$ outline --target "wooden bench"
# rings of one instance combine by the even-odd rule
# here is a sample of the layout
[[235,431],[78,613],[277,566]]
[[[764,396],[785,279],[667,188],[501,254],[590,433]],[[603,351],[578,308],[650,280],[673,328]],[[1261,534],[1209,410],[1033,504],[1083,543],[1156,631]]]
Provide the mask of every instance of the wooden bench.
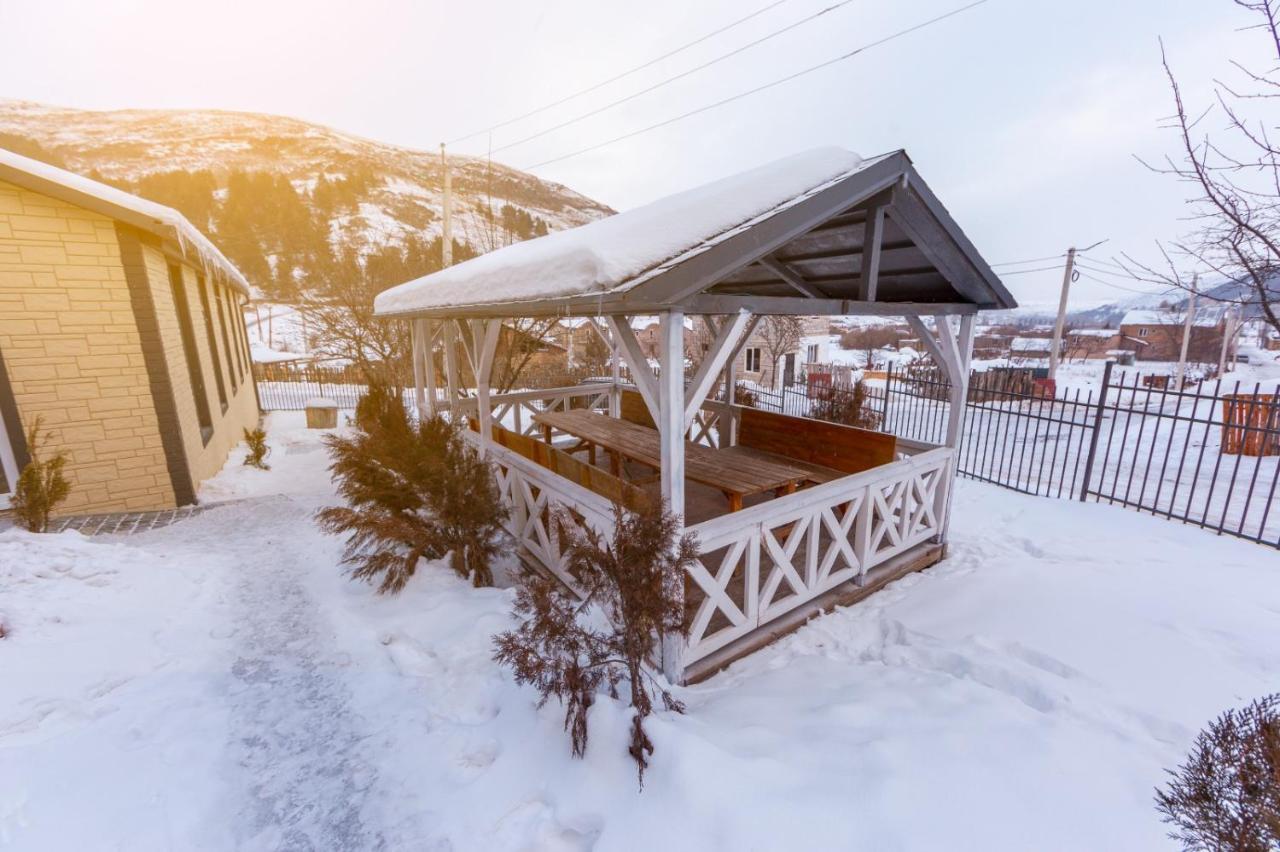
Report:
[[834,423],[758,410],[744,407],[739,410],[738,445],[720,452],[751,455],[766,460],[784,460],[789,464],[810,471],[810,482],[821,483],[893,462],[896,457],[896,439],[893,435]]
[[623,390],[620,395],[620,402],[619,409],[620,419],[653,429],[657,428],[647,405],[639,392],[631,390]]
[[[590,464],[583,462],[564,451],[531,437],[522,435],[495,424],[491,426],[493,442],[526,458],[562,477],[578,484],[614,503],[619,503],[631,510],[638,512],[645,511],[652,503],[650,496],[637,486]],[[478,431],[478,423],[472,427]]]

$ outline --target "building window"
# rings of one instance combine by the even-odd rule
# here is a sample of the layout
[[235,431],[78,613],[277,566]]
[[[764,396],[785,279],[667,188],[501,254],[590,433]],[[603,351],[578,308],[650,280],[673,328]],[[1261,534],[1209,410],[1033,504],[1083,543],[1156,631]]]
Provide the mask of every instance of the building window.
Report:
[[806,361],[809,363],[817,363],[819,356],[819,346],[816,344],[809,344],[807,347]]
[[745,349],[745,372],[759,373],[761,369],[761,350],[758,346]]
[[1141,339],[1147,337],[1149,329],[1144,327],[1138,329],[1138,335]]
[[233,321],[233,330],[236,334],[243,355],[245,367],[245,380],[248,381],[248,372],[252,370],[252,359],[250,346],[247,334],[247,325],[244,318],[244,306],[232,297],[231,304],[236,308],[232,311]]
[[233,352],[227,327],[226,314],[224,309],[223,288],[214,285],[210,285],[213,291],[213,295],[216,305],[223,346],[227,361],[227,373],[230,380],[233,395],[238,391]]
[[226,390],[222,375],[221,360],[218,353],[207,288],[208,283],[203,276],[197,276],[197,288],[201,306],[208,345],[213,365],[213,369],[222,413],[226,412],[228,405]]
[[170,264],[169,271],[171,290],[191,386],[203,443],[208,443],[213,431],[207,392],[196,346],[193,324],[181,269],[176,265]]

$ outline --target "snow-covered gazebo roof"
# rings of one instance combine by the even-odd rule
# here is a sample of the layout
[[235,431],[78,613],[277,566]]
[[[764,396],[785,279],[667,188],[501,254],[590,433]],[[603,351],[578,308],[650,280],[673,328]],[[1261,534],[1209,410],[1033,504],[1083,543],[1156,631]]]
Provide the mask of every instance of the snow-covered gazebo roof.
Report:
[[214,244],[180,213],[172,208],[147,200],[75,173],[0,148],[0,180],[73,204],[136,227],[170,243],[179,256],[192,259],[208,271],[225,276],[226,281],[251,297],[250,285],[243,275]]
[[835,147],[798,154],[569,230],[518,243],[382,292],[375,300],[375,312],[382,317],[472,317],[633,314],[680,308],[690,313],[729,313],[745,307],[755,314],[960,313],[1015,307],[1016,303],[915,170],[905,152],[898,151],[868,159]]

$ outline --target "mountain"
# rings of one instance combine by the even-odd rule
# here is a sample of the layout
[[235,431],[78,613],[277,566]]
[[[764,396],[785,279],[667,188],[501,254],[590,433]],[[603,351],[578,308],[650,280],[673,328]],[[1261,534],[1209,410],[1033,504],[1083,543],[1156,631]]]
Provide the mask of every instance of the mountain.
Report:
[[[439,154],[375,142],[305,121],[272,115],[208,110],[183,111],[157,110],[88,111],[0,99],[0,146],[104,181],[178,209],[213,238],[262,292],[284,300],[336,276],[362,274],[376,290],[439,268],[443,176]],[[450,155],[456,261],[518,240],[590,222],[614,211],[561,185],[481,158]]]

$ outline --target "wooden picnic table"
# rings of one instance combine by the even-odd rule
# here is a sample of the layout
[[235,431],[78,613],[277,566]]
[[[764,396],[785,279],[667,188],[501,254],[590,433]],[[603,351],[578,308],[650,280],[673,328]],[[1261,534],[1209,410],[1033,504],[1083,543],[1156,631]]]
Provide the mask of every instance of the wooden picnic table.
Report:
[[[779,495],[793,493],[799,484],[810,477],[810,471],[737,447],[718,450],[687,441],[685,445],[685,473],[687,479],[718,489],[727,497],[731,511],[741,510],[744,497],[769,491]],[[651,428],[584,409],[542,412],[532,418],[542,428],[545,440],[549,443],[554,429],[576,437],[591,450],[594,462],[594,448],[598,446],[610,454],[612,474],[622,477],[621,460],[626,459],[660,470],[661,452],[659,433]]]

